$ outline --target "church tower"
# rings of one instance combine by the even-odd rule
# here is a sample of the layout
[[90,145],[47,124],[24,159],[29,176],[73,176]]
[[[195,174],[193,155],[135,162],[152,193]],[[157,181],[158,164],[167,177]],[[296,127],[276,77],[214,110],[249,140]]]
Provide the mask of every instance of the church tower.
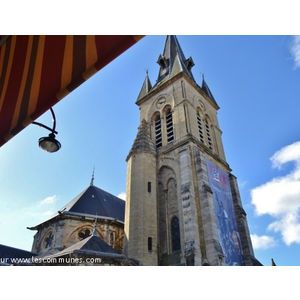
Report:
[[159,71],[156,83],[153,87],[147,74],[136,102],[140,110],[140,123],[137,136],[127,158],[127,183],[125,217],[125,254],[129,257],[140,261],[140,265],[210,265],[214,266],[225,265],[261,265],[254,257],[246,216],[240,197],[236,178],[232,173],[225,157],[217,115],[219,107],[204,78],[200,87],[196,82],[192,74],[193,58],[186,59],[176,36],[167,36],[163,53],[158,57]]

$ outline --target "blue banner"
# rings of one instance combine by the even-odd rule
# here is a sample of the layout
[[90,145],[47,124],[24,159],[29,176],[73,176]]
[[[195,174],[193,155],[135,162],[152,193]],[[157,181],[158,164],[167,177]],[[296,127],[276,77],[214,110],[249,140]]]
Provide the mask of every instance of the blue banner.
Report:
[[219,239],[225,258],[225,265],[230,266],[239,266],[244,265],[244,262],[242,250],[239,233],[237,227],[236,217],[235,215],[231,190],[230,185],[228,173],[225,172],[219,168],[213,163],[210,160],[206,159],[207,170],[208,172],[209,185],[213,192],[214,205],[215,211],[216,216]]

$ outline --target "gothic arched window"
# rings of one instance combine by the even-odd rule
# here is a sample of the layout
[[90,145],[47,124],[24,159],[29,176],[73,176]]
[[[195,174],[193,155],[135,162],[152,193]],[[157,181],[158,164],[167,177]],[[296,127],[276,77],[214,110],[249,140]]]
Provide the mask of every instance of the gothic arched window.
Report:
[[205,119],[205,124],[207,139],[209,148],[212,150],[213,149],[212,144],[212,137],[210,131],[210,125],[207,119]]
[[179,250],[181,249],[180,238],[180,233],[179,220],[176,216],[172,218],[171,223],[171,227],[172,245],[172,250],[175,251]]
[[199,133],[200,140],[203,144],[204,143],[204,139],[203,130],[201,117],[199,112],[197,112],[197,121]]
[[155,134],[156,148],[158,149],[162,147],[162,141],[161,124],[161,120],[159,112],[158,115],[157,113],[154,120],[155,126]]
[[174,140],[173,122],[172,112],[170,106],[166,111],[166,123],[167,139],[167,143],[169,143]]
[[78,236],[79,240],[82,240],[92,235],[92,231],[88,228],[85,228],[83,229],[78,232]]

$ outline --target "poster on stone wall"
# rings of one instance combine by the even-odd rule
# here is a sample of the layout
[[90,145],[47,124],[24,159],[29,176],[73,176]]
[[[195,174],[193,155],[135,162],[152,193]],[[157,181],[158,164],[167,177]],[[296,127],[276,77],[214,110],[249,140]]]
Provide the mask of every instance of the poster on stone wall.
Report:
[[224,255],[225,265],[230,266],[237,266],[244,265],[244,261],[243,257],[242,250],[239,233],[237,227],[236,217],[235,215],[231,190],[230,185],[228,173],[225,172],[219,168],[213,163],[210,160],[206,159],[206,162],[208,174],[209,184],[213,192],[213,196],[219,239]]

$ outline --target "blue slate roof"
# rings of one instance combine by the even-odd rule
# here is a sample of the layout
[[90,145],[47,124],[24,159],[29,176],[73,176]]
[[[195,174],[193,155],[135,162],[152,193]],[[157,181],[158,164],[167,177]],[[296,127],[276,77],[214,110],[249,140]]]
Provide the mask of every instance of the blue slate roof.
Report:
[[128,258],[123,254],[119,253],[106,243],[100,238],[94,234],[73,245],[61,251],[59,251],[53,254],[45,253],[37,257],[37,259],[41,258],[51,263],[56,261],[50,259],[55,258],[67,256],[69,257],[73,255],[77,256],[78,255],[85,257],[98,257],[102,259],[106,262],[110,261],[113,263],[117,263],[123,261],[127,265],[139,265],[139,262],[136,260]]
[[125,210],[125,201],[97,187],[93,185],[91,185],[71,201],[59,211],[64,214],[71,213],[79,214],[105,217],[109,218],[113,218],[124,222]]
[[206,82],[204,78],[204,77],[203,75],[202,85],[202,89],[211,100],[216,104],[217,104],[217,103],[213,95]]
[[0,266],[9,265],[13,265],[11,264],[18,265],[32,265],[31,258],[37,255],[37,254],[32,252],[12,247],[0,244]]
[[92,235],[81,241],[76,243],[65,249],[50,256],[55,257],[56,257],[65,255],[73,253],[82,254],[96,254],[100,256],[103,255],[113,255],[126,258],[125,257],[124,255],[121,255],[110,246],[106,243],[100,238],[94,235]]
[[40,224],[33,227],[28,227],[28,229],[37,230],[43,224],[62,215],[78,216],[85,217],[89,217],[102,219],[115,220],[124,223],[125,213],[125,201],[95,186],[91,182],[91,185],[82,192],[62,208],[52,217],[44,222]]

